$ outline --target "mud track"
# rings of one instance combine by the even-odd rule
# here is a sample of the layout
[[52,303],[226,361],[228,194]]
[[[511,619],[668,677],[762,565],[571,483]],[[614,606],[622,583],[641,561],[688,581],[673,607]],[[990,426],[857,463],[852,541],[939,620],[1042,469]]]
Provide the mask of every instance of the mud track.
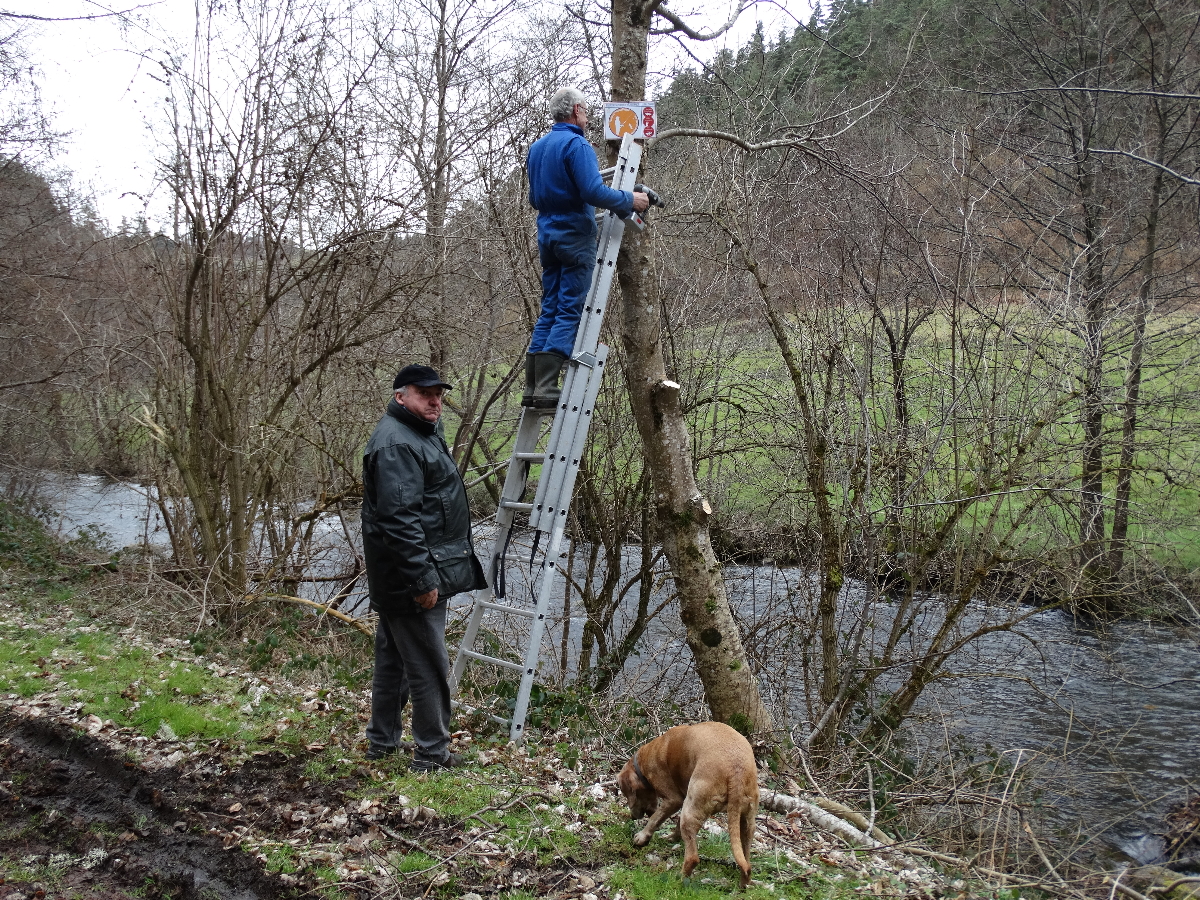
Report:
[[[29,718],[0,707],[0,859],[4,872],[35,872],[42,881],[0,879],[0,900],[75,898],[204,898],[208,900],[261,900],[307,896],[322,885],[313,871],[281,874],[266,871],[266,855],[241,849],[242,836],[254,835],[259,844],[293,845],[314,834],[306,822],[321,833],[327,820],[316,822],[333,809],[340,821],[332,838],[347,853],[370,854],[366,844],[388,836],[387,844],[402,851],[423,850],[456,871],[459,889],[486,895],[519,887],[545,897],[578,898],[597,886],[598,873],[578,869],[573,860],[556,857],[551,865],[540,865],[536,851],[523,851],[509,858],[473,863],[465,852],[491,833],[468,822],[414,817],[396,801],[347,801],[361,783],[355,777],[319,782],[305,777],[306,755],[259,751],[238,766],[229,766],[227,750],[216,743],[203,753],[190,755],[186,768],[145,766],[132,761],[120,744],[107,744],[67,723],[50,717]],[[386,873],[368,876],[361,868],[337,885],[341,897],[426,896],[440,882]]]
[[297,891],[263,870],[262,864],[235,846],[225,850],[220,835],[207,833],[223,811],[254,792],[285,790],[297,776],[281,753],[253,759],[237,770],[200,781],[171,770],[149,771],[127,761],[100,742],[59,722],[26,719],[0,710],[0,796],[0,857],[23,868],[56,868],[53,886],[11,881],[0,883],[0,898],[37,897],[38,891],[87,898],[159,897],[184,898],[197,897],[251,900],[291,896]]

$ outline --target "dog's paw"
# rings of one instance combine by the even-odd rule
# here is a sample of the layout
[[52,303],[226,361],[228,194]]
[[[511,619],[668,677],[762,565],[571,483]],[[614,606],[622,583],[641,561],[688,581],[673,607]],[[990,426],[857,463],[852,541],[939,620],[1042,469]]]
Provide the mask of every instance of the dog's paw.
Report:
[[643,831],[634,836],[633,841],[633,846],[640,848],[646,846],[649,842],[652,836]]

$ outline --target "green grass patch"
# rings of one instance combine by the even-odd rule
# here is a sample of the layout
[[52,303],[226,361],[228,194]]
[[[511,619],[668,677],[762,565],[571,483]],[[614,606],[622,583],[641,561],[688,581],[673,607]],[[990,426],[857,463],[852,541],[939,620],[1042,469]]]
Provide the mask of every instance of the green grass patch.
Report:
[[266,857],[265,867],[268,872],[290,874],[297,872],[299,868],[296,848],[286,844],[263,845],[259,851]]
[[[179,658],[130,643],[81,623],[52,635],[34,629],[0,625],[0,692],[14,693],[24,698],[53,691],[65,702],[81,703],[83,714],[111,720],[149,736],[157,734],[165,723],[179,739],[253,739],[263,733],[268,723],[274,724],[280,711],[268,702],[244,711],[250,698],[241,679],[216,676],[185,648],[175,648]],[[289,704],[286,711],[296,719],[295,709]]]
[[393,854],[393,862],[397,873],[404,874],[422,871],[437,865],[437,860],[421,852],[417,851],[404,854]]

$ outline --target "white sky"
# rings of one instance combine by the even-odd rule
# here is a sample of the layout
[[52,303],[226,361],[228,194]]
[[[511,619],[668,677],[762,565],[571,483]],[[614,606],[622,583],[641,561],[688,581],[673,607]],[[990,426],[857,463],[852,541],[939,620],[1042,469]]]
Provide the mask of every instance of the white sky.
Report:
[[[195,18],[195,0],[129,0],[112,5],[113,0],[0,0],[0,9],[8,13],[60,18],[95,15],[107,9],[126,9],[144,3],[124,21],[108,18],[74,21],[24,22],[25,43],[37,67],[43,103],[51,114],[56,128],[69,136],[51,164],[71,172],[75,188],[94,197],[98,211],[113,227],[144,214],[156,225],[167,203],[163,190],[155,187],[155,143],[149,126],[163,117],[164,85],[153,76],[166,47],[190,47]],[[743,14],[734,30],[721,39],[692,48],[703,59],[725,46],[735,49],[746,42],[761,19],[769,38],[809,17],[808,0],[766,0]],[[696,26],[713,28],[726,21],[735,0],[684,0],[671,6]],[[654,60],[656,70],[666,69],[661,58]]]

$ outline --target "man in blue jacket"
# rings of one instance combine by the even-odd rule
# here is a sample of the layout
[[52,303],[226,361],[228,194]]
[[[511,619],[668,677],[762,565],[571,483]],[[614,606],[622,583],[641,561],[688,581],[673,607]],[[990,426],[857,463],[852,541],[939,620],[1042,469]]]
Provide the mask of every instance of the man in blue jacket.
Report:
[[595,152],[585,136],[588,119],[587,98],[575,88],[560,88],[550,99],[550,112],[555,122],[552,130],[531,146],[527,161],[530,203],[538,210],[538,247],[542,271],[543,301],[526,358],[526,389],[521,404],[538,409],[554,408],[559,400],[558,373],[573,351],[576,333],[596,262],[597,228],[595,206],[610,210],[625,218],[631,211],[644,212],[649,206],[648,194],[608,188],[600,174]]
[[426,772],[458,766],[462,760],[450,751],[450,718],[449,661],[445,641],[447,601],[454,594],[481,588],[487,583],[471,542],[471,518],[464,484],[442,436],[443,393],[450,388],[432,367],[408,364],[394,378],[394,395],[363,452],[362,538],[371,609],[379,614],[376,634],[371,717],[367,730],[369,760],[393,755],[401,746],[401,712],[410,699],[414,751],[410,769]]

